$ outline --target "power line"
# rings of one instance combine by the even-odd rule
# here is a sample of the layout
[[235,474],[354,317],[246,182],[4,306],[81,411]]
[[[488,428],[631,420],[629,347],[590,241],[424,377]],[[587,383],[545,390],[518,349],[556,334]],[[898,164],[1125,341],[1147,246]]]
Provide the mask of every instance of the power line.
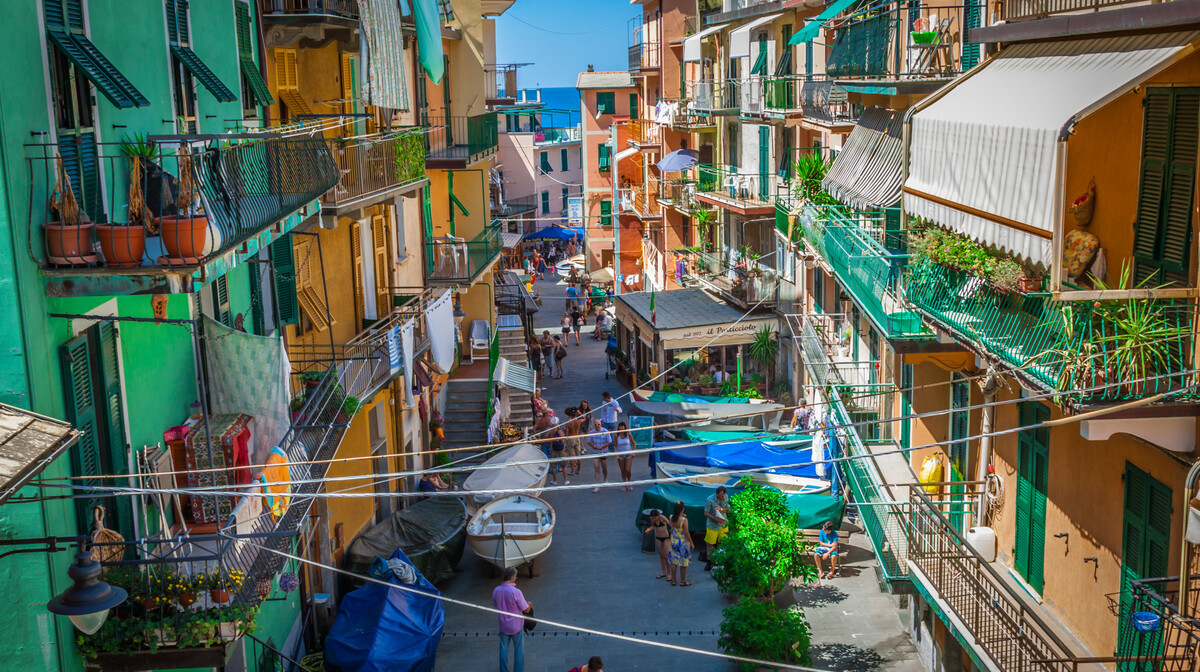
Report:
[[562,31],[558,31],[534,25],[510,13],[505,13],[506,16],[536,30],[553,34],[566,36],[587,34],[605,29],[623,21],[628,21],[634,16],[627,16],[619,17],[615,20],[611,22],[598,27],[582,31],[568,32]]

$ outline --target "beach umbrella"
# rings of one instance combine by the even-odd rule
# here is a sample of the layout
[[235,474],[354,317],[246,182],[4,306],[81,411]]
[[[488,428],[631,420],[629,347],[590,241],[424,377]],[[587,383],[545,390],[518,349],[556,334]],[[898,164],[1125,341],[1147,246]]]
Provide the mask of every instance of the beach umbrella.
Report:
[[592,282],[601,284],[608,283],[612,283],[614,280],[614,270],[610,267],[604,267],[592,272],[589,276]]
[[670,153],[665,156],[656,164],[660,171],[667,172],[677,172],[689,169],[696,165],[700,156],[697,151],[689,149],[681,149]]

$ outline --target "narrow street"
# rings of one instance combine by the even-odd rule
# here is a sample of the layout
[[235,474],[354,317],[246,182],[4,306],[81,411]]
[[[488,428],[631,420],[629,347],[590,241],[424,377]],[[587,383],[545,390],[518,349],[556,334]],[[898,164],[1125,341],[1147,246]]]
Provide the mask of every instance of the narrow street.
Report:
[[[587,489],[545,493],[558,515],[552,547],[536,563],[539,576],[531,579],[523,572],[516,582],[540,617],[603,631],[716,652],[722,609],[730,603],[696,561],[689,570],[692,587],[673,587],[664,579],[655,579],[659,567],[657,555],[641,552],[640,537],[632,524],[643,488],[628,492],[611,487],[594,494]],[[813,665],[824,670],[920,670],[914,645],[901,624],[893,600],[877,588],[874,555],[859,528],[847,524],[841,534],[851,531],[847,564],[839,578],[796,590],[797,603],[804,607],[813,632]],[[683,669],[699,672],[731,672],[739,667],[722,659],[541,627],[525,640],[526,670],[563,671],[585,662],[590,655],[601,655],[607,671]],[[589,339],[590,328],[582,334],[581,345],[570,344],[566,379],[545,379],[543,396],[562,418],[564,409],[585,399],[598,408],[602,391],[609,391],[629,410],[622,387],[605,375],[604,343]],[[445,632],[438,651],[438,670],[494,669],[497,658],[496,617],[490,613],[447,604]],[[490,606],[492,590],[500,581],[491,566],[474,556],[468,548],[455,576],[440,587],[448,597]],[[543,304],[535,319],[535,328],[556,334],[565,298],[565,285],[538,282]],[[646,459],[634,460],[634,479],[650,476]],[[593,483],[593,467],[584,461],[580,483]],[[617,480],[616,464],[610,459],[610,480]]]

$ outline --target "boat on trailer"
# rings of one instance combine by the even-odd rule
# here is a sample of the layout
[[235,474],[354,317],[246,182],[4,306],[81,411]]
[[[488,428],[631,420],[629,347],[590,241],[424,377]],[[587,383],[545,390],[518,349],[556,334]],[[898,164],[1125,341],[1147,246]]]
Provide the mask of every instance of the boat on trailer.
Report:
[[550,547],[556,518],[554,509],[548,502],[532,495],[515,494],[497,498],[481,506],[467,525],[468,542],[473,552],[482,559],[500,569],[528,565],[531,577],[533,573],[532,563]]

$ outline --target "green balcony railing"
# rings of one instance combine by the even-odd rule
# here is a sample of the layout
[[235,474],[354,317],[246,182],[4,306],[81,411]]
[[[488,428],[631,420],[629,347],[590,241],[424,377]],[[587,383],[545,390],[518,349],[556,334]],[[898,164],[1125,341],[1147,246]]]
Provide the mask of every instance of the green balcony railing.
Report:
[[1095,302],[1055,302],[1048,293],[1012,294],[998,292],[979,278],[923,260],[910,266],[906,286],[908,299],[923,312],[961,338],[983,348],[1008,366],[1023,369],[1023,374],[1050,389],[1070,393],[1069,401],[1118,401],[1168,392],[1195,398],[1193,364],[1196,304],[1188,301],[1150,299]]
[[786,189],[786,182],[777,176],[774,166],[766,172],[726,165],[700,164],[695,168],[698,175],[697,192],[714,194],[723,199],[737,201],[745,201],[764,204],[773,204],[777,196]]
[[470,284],[495,261],[501,253],[503,246],[499,222],[493,222],[468,241],[450,236],[426,240],[426,276],[428,281],[443,284]]
[[829,264],[838,278],[884,336],[890,339],[919,339],[932,337],[932,332],[924,326],[919,314],[905,308],[899,298],[898,288],[903,279],[903,270],[909,256],[891,252],[876,239],[884,230],[867,230],[860,226],[863,215],[856,219],[843,207],[804,206],[796,223],[805,239]]
[[464,160],[472,162],[497,150],[499,129],[496,112],[489,112],[472,116],[429,116],[427,121],[428,129],[426,136],[427,160]]

